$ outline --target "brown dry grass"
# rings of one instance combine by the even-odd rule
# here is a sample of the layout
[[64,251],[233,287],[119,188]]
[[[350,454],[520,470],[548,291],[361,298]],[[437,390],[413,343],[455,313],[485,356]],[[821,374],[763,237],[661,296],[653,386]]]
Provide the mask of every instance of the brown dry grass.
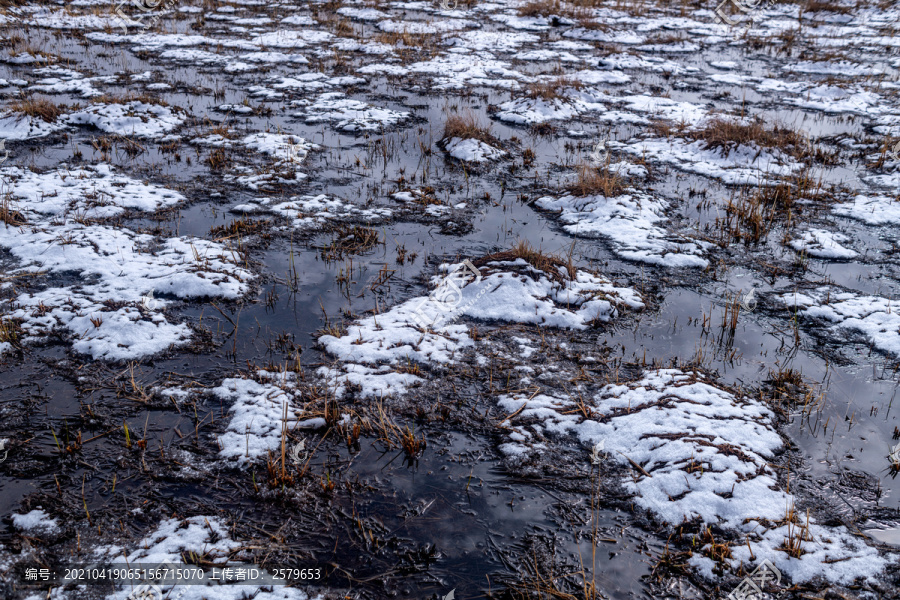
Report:
[[804,12],[829,12],[841,14],[849,14],[855,10],[851,7],[839,5],[833,2],[829,2],[817,0],[809,0],[804,7]]
[[28,54],[38,60],[34,63],[37,66],[48,65],[63,59],[60,56],[35,48],[24,42],[24,41],[12,41],[11,47],[8,52],[10,57],[14,57],[20,54]]
[[490,133],[491,126],[482,124],[476,115],[472,111],[468,111],[464,114],[453,114],[449,116],[445,122],[444,128],[443,139],[448,140],[452,138],[471,139],[475,139],[490,145],[496,145],[500,142]]
[[436,192],[434,188],[430,186],[425,186],[414,190],[409,190],[414,197],[411,203],[425,207],[431,205],[442,205],[443,203],[436,196]]
[[586,18],[589,16],[586,10],[580,9],[571,3],[564,3],[559,0],[532,0],[520,6],[517,10],[519,16],[527,17],[556,16],[575,18],[581,17]]
[[559,15],[563,14],[561,5],[559,0],[533,0],[521,6],[517,9],[518,15],[524,17],[535,17],[551,15],[555,14]]
[[805,527],[802,523],[802,520],[796,513],[793,502],[786,509],[786,513],[782,523],[787,525],[787,537],[784,538],[782,544],[778,549],[783,551],[793,558],[799,559],[806,551],[803,547],[804,542],[813,542],[814,540],[809,530],[809,512],[807,509],[806,522]]
[[100,103],[105,104],[125,104],[136,101],[146,104],[152,104],[162,106],[168,106],[168,103],[160,98],[143,93],[139,94],[134,92],[128,92],[124,94],[116,96],[104,94],[91,100],[96,104]]
[[562,92],[567,89],[581,89],[584,85],[579,81],[571,79],[561,76],[555,79],[544,81],[540,81],[529,84],[526,89],[526,94],[531,98],[538,98],[546,100],[551,100],[564,97]]
[[228,165],[229,159],[228,154],[225,149],[220,148],[211,152],[207,160],[207,162],[212,170],[218,170],[223,168]]
[[422,60],[439,55],[440,49],[437,44],[439,37],[434,34],[415,34],[405,31],[400,32],[381,32],[374,35],[372,39],[375,42],[385,44],[393,47],[396,54],[398,54],[403,65],[415,60]]
[[574,20],[583,28],[594,30],[607,30],[608,26],[595,20],[591,8],[599,4],[598,0],[584,0],[573,2],[562,2],[558,0],[532,0],[516,9],[520,17],[560,17]]
[[49,123],[55,122],[58,117],[64,112],[65,106],[56,104],[48,99],[40,98],[26,98],[28,99],[19,100],[12,102],[8,107],[11,111],[24,114],[34,118],[39,118]]
[[725,207],[726,215],[723,219],[717,217],[715,224],[726,239],[754,244],[764,240],[775,226],[789,230],[796,226],[805,212],[812,211],[835,199],[833,190],[826,188],[821,180],[814,180],[807,171],[773,185],[763,185],[757,188],[743,191],[737,196],[731,197]]
[[674,129],[691,139],[705,141],[704,149],[719,149],[726,156],[739,145],[752,143],[761,148],[777,149],[797,160],[805,160],[814,161],[833,166],[839,163],[839,150],[830,151],[814,144],[811,137],[805,137],[798,131],[778,125],[768,130],[761,121],[756,120],[746,124],[722,118],[713,118],[702,130],[687,131],[687,125],[683,123],[674,128],[661,122],[654,123],[651,127],[658,135],[670,136]]
[[704,140],[706,149],[721,149],[726,155],[738,145],[754,143],[759,147],[780,149],[793,156],[805,153],[806,141],[797,131],[777,126],[772,129],[766,129],[762,122],[758,121],[747,123],[742,123],[722,118],[714,118],[709,121],[703,129],[691,132],[687,135],[696,140]]
[[655,120],[648,126],[648,130],[657,136],[662,137],[669,138],[678,133],[683,133],[687,128],[687,124],[683,122],[675,123],[663,120]]
[[511,262],[521,258],[535,268],[547,274],[553,279],[561,283],[565,283],[565,278],[561,269],[568,275],[569,280],[575,280],[577,272],[571,260],[564,260],[556,256],[551,255],[534,248],[528,241],[522,240],[509,250],[490,254],[473,261],[475,267],[482,267],[493,261]]
[[235,139],[238,137],[236,133],[231,130],[226,124],[218,124],[210,129],[209,134],[212,135],[218,135],[226,139]]
[[220,241],[234,237],[249,236],[247,235],[261,234],[263,238],[270,237],[266,234],[270,229],[272,224],[270,220],[253,220],[246,218],[242,218],[232,219],[231,223],[225,225],[213,226],[210,230],[210,236],[216,241]]
[[9,343],[18,349],[23,332],[19,321],[18,320],[0,317],[0,343]]
[[405,30],[401,32],[381,32],[376,34],[372,39],[376,42],[386,44],[392,46],[404,46],[410,48],[420,48],[422,49],[435,46],[436,42],[435,35],[426,33],[420,34],[410,33]]
[[716,562],[721,563],[733,556],[727,542],[716,542],[710,526],[701,533],[700,539],[704,548],[703,553]]
[[21,213],[13,208],[9,196],[0,201],[0,220],[7,225],[16,227],[25,223],[25,218]]
[[418,459],[427,447],[427,441],[424,434],[420,438],[416,438],[414,433],[407,426],[406,431],[401,433],[400,438],[400,444],[404,451],[406,461],[412,464],[417,464]]
[[335,228],[333,238],[329,246],[320,247],[321,256],[326,260],[337,260],[346,255],[363,253],[384,242],[377,230],[362,226],[341,224]]
[[577,180],[565,188],[570,194],[577,196],[601,195],[611,198],[621,195],[625,190],[625,184],[622,178],[605,167],[598,168],[583,162],[577,166]]
[[342,37],[349,37],[347,38],[357,39],[358,37],[351,21],[343,18],[338,18],[334,20],[332,32],[336,35]]
[[671,34],[665,35],[661,35],[650,36],[644,43],[644,45],[663,45],[676,44],[685,41],[685,38],[678,35]]
[[782,368],[778,370],[770,369],[768,378],[765,382],[771,395],[768,399],[769,405],[779,414],[786,417],[800,407],[804,414],[820,407],[824,399],[824,393],[819,387],[804,380],[801,372],[792,368]]

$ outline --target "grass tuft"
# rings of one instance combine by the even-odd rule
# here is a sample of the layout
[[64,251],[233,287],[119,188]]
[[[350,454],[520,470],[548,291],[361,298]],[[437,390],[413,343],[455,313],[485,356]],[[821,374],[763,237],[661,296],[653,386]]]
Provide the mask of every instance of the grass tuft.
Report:
[[726,156],[739,145],[754,144],[761,148],[779,149],[796,158],[803,158],[809,154],[807,141],[799,132],[783,127],[777,126],[768,130],[760,119],[745,123],[717,117],[709,120],[703,128],[688,133],[690,138],[705,141],[704,149],[720,150]]
[[467,111],[464,115],[456,114],[450,115],[445,122],[443,137],[446,141],[452,138],[469,139],[475,139],[490,145],[496,145],[500,142],[490,133],[490,125],[484,126],[473,112]]
[[384,242],[377,230],[363,226],[342,224],[335,229],[333,238],[330,245],[321,248],[321,256],[326,260],[338,260],[347,254],[361,254]]
[[245,217],[243,218],[236,218],[226,225],[213,226],[210,230],[210,236],[216,241],[220,241],[234,237],[238,237],[259,234],[264,238],[270,237],[267,233],[271,227],[271,220],[253,220]]
[[7,225],[15,227],[25,224],[25,217],[18,211],[13,208],[10,198],[8,197],[0,201],[0,220]]
[[567,191],[573,195],[582,197],[593,195],[601,195],[608,198],[613,198],[622,194],[626,189],[623,179],[617,174],[610,171],[606,166],[598,168],[586,163],[583,163],[577,166],[577,180],[567,187]]
[[57,104],[47,99],[41,98],[27,98],[29,99],[18,100],[13,102],[9,105],[9,109],[14,112],[24,114],[34,118],[39,118],[46,122],[51,123],[55,122],[60,115],[64,112],[65,106]]
[[579,81],[562,76],[555,79],[534,82],[528,85],[526,89],[527,96],[534,99],[552,100],[564,98],[564,91],[571,89],[577,90],[582,88],[583,84]]
[[511,262],[521,258],[535,268],[547,274],[553,279],[560,283],[565,283],[567,275],[569,280],[575,280],[577,272],[571,260],[565,261],[558,257],[543,252],[533,247],[528,241],[522,240],[509,250],[488,255],[474,261],[473,264],[477,267],[482,267],[491,262]]

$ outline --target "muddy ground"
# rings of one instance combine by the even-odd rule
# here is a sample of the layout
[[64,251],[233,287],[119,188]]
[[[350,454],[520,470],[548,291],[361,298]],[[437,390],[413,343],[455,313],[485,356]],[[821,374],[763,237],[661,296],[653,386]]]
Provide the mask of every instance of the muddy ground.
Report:
[[[0,165],[0,453],[0,589],[6,598],[127,598],[134,585],[29,581],[26,570],[102,562],[173,561],[211,567],[234,561],[266,568],[320,568],[326,577],[315,585],[162,586],[164,598],[443,598],[710,598],[725,597],[766,558],[780,570],[764,591],[777,598],[900,598],[900,422],[893,407],[898,384],[900,317],[896,316],[900,170],[900,61],[895,34],[900,12],[892,3],[773,3],[717,20],[713,3],[521,2],[179,2],[143,7],[88,1],[4,5],[0,17],[0,133],[8,156]],[[476,271],[447,284],[466,259]]]

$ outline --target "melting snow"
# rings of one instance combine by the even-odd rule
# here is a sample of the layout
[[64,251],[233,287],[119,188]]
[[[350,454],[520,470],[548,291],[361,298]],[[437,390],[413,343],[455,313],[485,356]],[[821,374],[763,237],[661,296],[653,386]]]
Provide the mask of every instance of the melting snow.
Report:
[[[575,329],[585,329],[591,321],[607,322],[618,313],[617,307],[642,308],[643,304],[634,290],[614,286],[607,279],[578,270],[576,279],[563,283],[532,267],[522,259],[512,262],[492,262],[481,268],[490,273],[479,280],[471,280],[452,290],[445,285],[438,285],[439,296],[414,298],[380,314],[365,318],[350,326],[343,336],[324,335],[318,339],[328,352],[337,357],[342,363],[338,368],[322,367],[319,372],[340,387],[337,394],[344,394],[346,383],[362,386],[362,396],[378,396],[404,392],[422,379],[399,368],[414,361],[439,365],[454,362],[460,352],[474,344],[468,333],[468,326],[453,321],[460,317]],[[450,272],[462,265],[443,265],[441,269]],[[438,276],[433,283],[437,284],[444,279]]]
[[778,299],[792,310],[796,310],[799,315],[813,320],[824,321],[833,330],[847,329],[860,332],[877,349],[895,356],[900,356],[900,317],[896,307],[890,299],[874,296],[868,296],[825,286],[817,289],[779,295]]
[[[184,200],[178,193],[113,174],[106,164],[91,169],[61,170],[40,174],[15,168],[1,170],[9,181],[15,208],[26,221],[19,227],[6,226],[0,243],[22,262],[21,271],[42,274],[47,286],[43,291],[19,295],[10,316],[20,319],[27,340],[38,341],[57,331],[68,331],[74,350],[108,360],[122,360],[154,354],[174,345],[183,345],[192,337],[186,324],[172,325],[158,309],[168,303],[160,299],[150,306],[142,299],[153,292],[187,299],[208,296],[235,298],[246,290],[245,282],[254,276],[235,265],[236,259],[224,246],[205,240],[180,237],[159,240],[152,236],[85,220],[115,216],[128,208],[149,211]],[[80,281],[71,284],[49,285],[69,273],[78,273]]]
[[[779,549],[787,535],[787,525],[781,522],[794,499],[779,489],[770,461],[784,445],[774,427],[772,412],[754,400],[714,387],[702,376],[671,370],[646,371],[641,378],[631,383],[607,385],[586,403],[593,416],[585,419],[570,398],[547,394],[500,396],[497,403],[513,416],[503,423],[511,441],[500,447],[513,460],[524,460],[531,453],[550,453],[549,439],[572,434],[585,446],[585,461],[589,449],[601,441],[609,458],[631,469],[631,460],[642,468],[623,478],[622,483],[634,495],[636,503],[673,529],[692,519],[741,533],[728,562],[734,568],[768,558],[796,584],[820,577],[836,582],[850,583],[858,577],[873,578],[881,573],[893,558],[879,556],[878,551],[854,536],[844,527],[823,527],[810,518],[810,539],[802,544],[807,553],[797,561]],[[690,562],[712,579],[712,561],[696,552]],[[539,426],[517,425],[537,421]]]
[[707,267],[708,261],[702,257],[703,249],[699,243],[672,235],[659,225],[667,221],[665,214],[667,203],[635,190],[611,199],[598,194],[582,197],[567,195],[558,198],[547,196],[538,199],[535,204],[541,208],[560,212],[560,218],[566,231],[579,237],[588,236],[601,236],[609,239],[616,253],[626,259],[672,267]]

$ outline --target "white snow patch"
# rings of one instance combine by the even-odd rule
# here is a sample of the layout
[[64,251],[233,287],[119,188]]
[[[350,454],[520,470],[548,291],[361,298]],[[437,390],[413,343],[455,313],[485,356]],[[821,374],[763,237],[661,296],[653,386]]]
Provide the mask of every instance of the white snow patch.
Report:
[[577,236],[601,236],[609,239],[616,253],[626,259],[672,267],[706,267],[708,262],[702,255],[704,250],[698,243],[669,234],[660,225],[668,220],[665,214],[667,202],[643,193],[633,190],[628,193],[612,198],[599,195],[580,197],[569,195],[558,197],[545,196],[536,200],[536,205],[547,210],[558,211],[565,230]]
[[679,169],[720,180],[729,185],[758,185],[771,184],[776,177],[788,176],[800,170],[803,165],[793,160],[781,151],[759,148],[752,144],[741,145],[732,149],[725,156],[717,149],[706,149],[705,142],[699,140],[690,142],[674,137],[668,140],[662,139],[652,139],[616,145],[623,150],[637,156],[652,159],[672,165]]
[[247,147],[272,156],[281,161],[303,162],[309,151],[319,146],[301,137],[287,134],[276,134],[265,132],[257,132],[243,138],[242,143]]
[[811,229],[801,233],[798,237],[790,240],[790,246],[798,252],[805,251],[807,255],[819,258],[844,259],[850,259],[855,257],[859,254],[851,249],[846,248],[841,244],[850,242],[851,238],[841,233],[820,229]]
[[12,514],[11,517],[14,527],[21,531],[33,531],[47,533],[54,533],[60,530],[57,520],[44,511],[39,509],[36,509],[24,514]]
[[23,140],[44,137],[65,127],[57,123],[49,123],[40,118],[30,116],[25,114],[8,112],[0,118],[0,139],[11,140]]
[[131,101],[124,104],[94,104],[84,109],[61,118],[61,121],[76,125],[91,125],[105,132],[137,137],[158,138],[180,126],[187,119],[183,111],[154,104],[149,104],[139,101]]
[[341,199],[323,194],[315,196],[295,196],[286,201],[279,198],[268,197],[255,199],[249,203],[237,205],[231,208],[232,212],[255,213],[264,213],[280,215],[290,220],[292,228],[301,229],[311,229],[319,227],[330,220],[359,219],[369,222],[377,222],[392,215],[392,210],[385,208],[361,208]]
[[507,153],[479,140],[473,139],[463,139],[455,137],[446,142],[446,151],[453,157],[463,161],[474,162],[487,162],[500,159]]
[[279,447],[281,442],[282,422],[284,407],[288,407],[288,414],[295,420],[295,403],[292,396],[284,390],[270,383],[260,383],[246,379],[225,379],[219,387],[210,391],[221,400],[232,402],[228,412],[231,416],[226,432],[218,438],[221,446],[220,457],[228,459],[236,459],[241,464],[248,463]]
[[897,309],[897,302],[890,299],[874,296],[867,296],[851,292],[846,292],[826,286],[810,291],[782,294],[776,298],[801,316],[811,319],[822,320],[830,324],[829,329],[835,332],[845,329],[857,331],[863,334],[871,345],[882,351],[900,357],[900,316]]
[[[592,447],[602,441],[606,457],[631,469],[632,460],[650,476],[633,469],[623,480],[624,487],[635,495],[635,502],[672,528],[693,519],[740,532],[739,542],[733,545],[729,564],[735,569],[742,563],[746,572],[750,563],[768,558],[796,584],[821,576],[829,581],[848,583],[857,578],[872,578],[880,574],[894,557],[880,557],[878,551],[852,535],[843,527],[823,527],[810,518],[810,540],[802,544],[806,553],[797,561],[779,549],[787,535],[786,526],[777,525],[795,499],[779,489],[770,461],[784,444],[774,427],[772,411],[750,397],[740,397],[710,384],[703,375],[690,375],[674,369],[647,371],[638,381],[604,386],[587,404],[594,416],[585,419],[570,397],[562,398],[547,394],[500,396],[497,403],[513,417],[503,422],[512,441],[499,447],[512,460],[524,460],[529,454],[553,452],[547,443],[550,437],[575,435],[584,446],[586,462]],[[690,561],[701,573],[711,574],[709,559],[697,553]]]
[[305,108],[296,115],[304,118],[308,123],[327,122],[335,122],[334,127],[339,130],[355,132],[374,131],[403,122],[410,117],[410,113],[406,112],[374,107],[358,100],[349,99],[342,93],[335,92],[322,94],[313,101],[304,100],[294,103]]
[[21,319],[26,341],[39,341],[57,330],[69,331],[74,350],[107,360],[131,359],[156,353],[169,347],[186,343],[192,337],[186,324],[171,325],[161,311],[169,302],[160,298],[149,304],[145,298],[154,292],[188,298],[211,296],[235,298],[245,291],[251,274],[235,264],[235,257],[224,246],[207,240],[179,237],[158,240],[153,235],[133,233],[130,229],[86,222],[84,218],[102,218],[120,214],[127,208],[149,211],[184,200],[175,192],[113,174],[108,164],[92,168],[52,171],[41,175],[28,169],[8,168],[0,170],[9,182],[14,209],[20,212],[26,223],[18,228],[7,227],[0,244],[24,264],[17,271],[56,276],[65,281],[78,274],[74,281],[31,293],[21,293],[13,302],[11,317]]
[[874,196],[857,195],[852,202],[835,205],[831,210],[834,214],[855,219],[871,225],[900,224],[900,202],[894,197],[878,195]]
[[[439,284],[445,277],[434,276],[437,297],[414,298],[380,314],[356,321],[341,338],[325,334],[318,341],[342,363],[335,368],[321,367],[318,373],[338,387],[337,395],[343,395],[347,384],[361,385],[363,397],[405,393],[409,387],[422,381],[419,377],[396,369],[402,365],[414,362],[445,364],[454,362],[458,353],[474,344],[465,325],[452,323],[457,317],[535,324],[539,326],[584,329],[594,320],[606,322],[618,314],[617,306],[642,309],[643,303],[632,289],[616,287],[604,278],[578,270],[575,280],[556,281],[519,258],[516,262],[491,262],[480,269],[488,274],[479,280],[470,279],[458,287]],[[442,265],[442,271],[452,272],[461,265]]]

